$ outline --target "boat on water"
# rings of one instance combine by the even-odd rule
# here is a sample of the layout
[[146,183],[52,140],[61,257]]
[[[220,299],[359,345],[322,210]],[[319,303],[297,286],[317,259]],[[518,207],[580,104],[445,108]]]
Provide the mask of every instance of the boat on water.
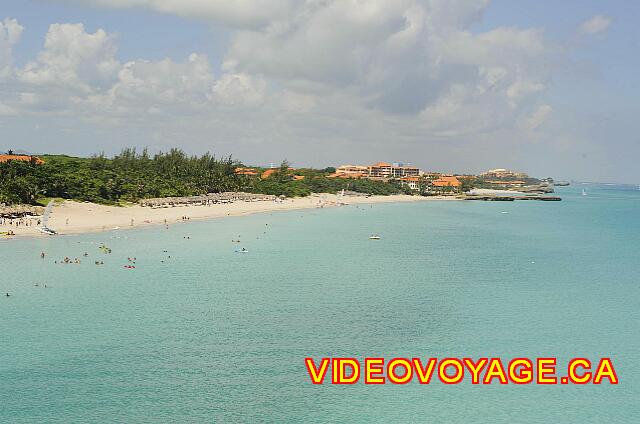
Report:
[[582,196],[587,196],[587,193],[585,189],[583,187],[582,192]]
[[372,235],[368,238],[371,240],[379,240],[382,238],[378,235]]
[[240,249],[236,250],[235,249],[235,253],[246,253],[250,252],[245,248]]
[[50,228],[46,227],[43,227],[39,228],[39,231],[45,234],[50,235],[57,235],[58,233],[54,230]]
[[58,235],[57,231],[48,227],[48,223],[49,217],[55,204],[55,200],[51,199],[48,203],[43,214],[41,227],[37,229],[43,233],[49,235]]

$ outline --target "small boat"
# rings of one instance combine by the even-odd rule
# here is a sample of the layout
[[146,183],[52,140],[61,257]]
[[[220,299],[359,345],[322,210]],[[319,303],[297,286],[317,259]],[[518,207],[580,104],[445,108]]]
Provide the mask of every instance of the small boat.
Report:
[[250,252],[245,248],[240,249],[234,251],[237,253],[246,253]]
[[587,196],[587,193],[585,189],[583,187],[582,192],[582,196]]
[[57,232],[54,230],[45,226],[46,227],[43,227],[39,228],[39,231],[45,234],[50,235],[57,235]]
[[368,238],[371,240],[379,240],[382,238],[378,235],[372,235]]

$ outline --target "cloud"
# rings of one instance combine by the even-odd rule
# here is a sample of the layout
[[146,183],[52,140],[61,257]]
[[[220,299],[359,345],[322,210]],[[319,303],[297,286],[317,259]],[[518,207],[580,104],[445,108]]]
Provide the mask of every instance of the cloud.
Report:
[[178,15],[183,17],[225,24],[234,27],[259,27],[269,25],[273,20],[284,17],[296,7],[298,0],[235,0],[231,1],[225,0],[82,0],[74,0],[76,3],[91,4],[98,6],[116,8],[142,8],[161,13]]
[[148,61],[132,61],[124,64],[118,73],[117,80],[102,98],[112,106],[131,108],[131,112],[150,110],[159,110],[163,108],[169,108],[173,112],[182,107],[189,106],[189,111],[207,102],[207,92],[211,90],[213,83],[213,77],[208,59],[205,55],[191,54],[186,62],[181,63],[166,59],[154,62]]
[[15,109],[0,102],[0,116],[12,116],[16,115],[16,111]]
[[553,108],[547,104],[543,104],[536,109],[533,113],[526,121],[526,126],[529,130],[533,131],[537,129],[546,121],[553,111]]
[[[324,95],[333,91],[349,92],[357,103],[389,113],[409,115],[431,120],[425,125],[419,124],[425,130],[432,128],[439,134],[458,134],[462,132],[485,131],[496,126],[495,116],[501,117],[499,123],[507,125],[516,119],[521,106],[543,91],[549,76],[549,61],[556,52],[548,46],[541,30],[504,27],[480,33],[471,32],[468,27],[480,18],[488,2],[453,1],[396,1],[372,0],[363,5],[356,1],[330,2],[308,2],[293,15],[266,28],[238,31],[234,37],[225,64],[225,69],[266,76],[291,90],[307,94]],[[469,115],[486,116],[468,127]],[[487,104],[499,109],[495,114],[487,114]],[[439,122],[430,121],[437,115]]]
[[612,22],[612,18],[601,15],[596,15],[582,23],[579,28],[581,33],[590,35],[602,33],[608,30]]
[[0,22],[0,78],[7,77],[11,74],[13,62],[12,53],[13,47],[19,40],[24,28],[14,19],[7,18]]
[[197,133],[207,140],[213,133],[248,144],[276,140],[289,148],[337,143],[377,143],[384,149],[386,139],[409,146],[439,139],[471,138],[479,134],[490,134],[506,129],[521,129],[547,88],[559,50],[536,28],[499,27],[477,32],[472,26],[481,19],[489,1],[447,0],[340,0],[274,1],[268,8],[260,1],[223,2],[219,1],[123,0],[91,0],[96,5],[112,7],[138,7],[226,24],[230,30],[230,43],[221,63],[219,75],[206,55],[195,52],[182,59],[119,61],[116,36],[103,28],[89,33],[82,24],[55,23],[48,30],[43,49],[25,66],[14,70],[16,86],[12,95],[2,100],[7,110],[27,114],[67,115],[100,126],[123,127],[170,137],[170,127],[180,126],[182,137]]
[[265,99],[266,83],[262,78],[253,78],[249,75],[245,74],[239,74],[227,73],[217,80],[213,86],[211,98],[220,104],[228,106],[258,106],[262,104]]
[[120,66],[119,62],[115,59],[116,49],[113,35],[109,35],[102,28],[91,34],[86,32],[82,24],[51,24],[45,38],[44,49],[39,53],[36,60],[28,63],[24,68],[18,72],[20,80],[27,84],[45,86],[52,86],[89,93],[99,88],[106,87],[114,78]]

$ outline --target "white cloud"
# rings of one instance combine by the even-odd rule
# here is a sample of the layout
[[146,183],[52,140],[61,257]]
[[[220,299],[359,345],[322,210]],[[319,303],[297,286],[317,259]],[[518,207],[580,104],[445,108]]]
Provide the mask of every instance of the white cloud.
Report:
[[580,32],[584,34],[598,34],[607,31],[610,26],[612,22],[612,18],[601,15],[596,15],[581,24],[580,28]]
[[529,130],[533,131],[539,128],[549,117],[553,113],[553,108],[547,104],[543,104],[536,109],[533,113],[526,121],[526,125]]
[[277,139],[294,146],[333,140],[337,143],[385,137],[417,144],[434,137],[445,139],[491,133],[506,128],[521,128],[520,122],[527,120],[549,82],[556,49],[545,39],[543,30],[501,26],[487,31],[471,31],[471,25],[480,19],[489,1],[447,0],[331,0],[277,1],[267,8],[262,1],[223,2],[219,1],[123,0],[92,0],[97,5],[116,7],[139,7],[228,24],[231,28],[229,49],[222,60],[221,75],[214,75],[214,67],[205,55],[193,53],[185,60],[168,59],[150,61],[141,59],[121,63],[117,57],[116,36],[102,29],[89,33],[82,24],[53,24],[46,35],[44,47],[34,60],[16,71],[16,94],[3,102],[9,108],[27,113],[65,114],[101,125],[126,125],[145,132],[180,124],[191,134],[225,133],[230,139],[254,140]]
[[0,116],[13,116],[17,113],[15,109],[1,102],[0,103]]
[[[143,8],[162,13],[178,15],[183,17],[222,23],[234,27],[256,27],[268,25],[275,19],[283,18],[297,6],[298,0],[169,0],[82,0],[82,3],[115,8]],[[79,4],[81,0],[76,0]]]
[[[307,2],[294,14],[264,29],[240,30],[234,38],[226,61],[226,69],[253,74],[264,75],[293,91],[324,96],[333,91],[350,93],[353,102],[394,114],[408,114],[423,119],[439,117],[439,122],[418,123],[422,129],[439,128],[438,132],[451,134],[476,130],[488,130],[496,125],[495,119],[498,114],[506,126],[517,118],[520,108],[542,91],[549,76],[549,59],[555,53],[547,44],[540,30],[509,28],[499,28],[486,32],[472,33],[467,28],[480,17],[488,2],[450,1],[435,0],[427,1],[400,0],[392,2],[377,0],[367,2],[366,7],[354,0],[338,2]],[[486,103],[500,109],[495,114],[487,114]],[[473,126],[466,126],[470,114],[479,117]],[[439,111],[448,110],[445,117]]]
[[28,84],[54,86],[87,93],[106,86],[111,83],[121,65],[115,58],[116,48],[113,36],[100,29],[92,34],[86,32],[82,24],[51,24],[45,38],[44,48],[38,55],[37,60],[28,63],[25,68],[19,71],[19,77],[21,81]]
[[207,101],[207,92],[211,90],[213,83],[213,77],[207,57],[203,55],[191,54],[185,63],[177,63],[170,59],[165,59],[157,62],[141,61],[134,61],[124,64],[119,72],[117,81],[109,90],[108,95],[113,101],[140,106],[146,105],[156,107],[182,105],[186,103],[197,105]]
[[227,106],[259,106],[265,100],[266,85],[265,81],[260,78],[253,78],[246,74],[234,74],[228,73],[223,75],[213,86],[212,98],[216,101]]
[[12,73],[13,58],[12,55],[13,46],[19,41],[24,28],[14,19],[7,18],[0,22],[0,78],[7,77]]

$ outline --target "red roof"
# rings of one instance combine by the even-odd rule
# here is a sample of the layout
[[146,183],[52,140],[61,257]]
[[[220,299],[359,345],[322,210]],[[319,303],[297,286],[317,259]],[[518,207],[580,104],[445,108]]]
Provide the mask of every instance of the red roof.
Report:
[[383,162],[379,162],[371,166],[376,167],[390,167],[391,165],[391,164]]
[[279,169],[267,169],[269,170],[264,171],[261,176],[262,179],[266,179],[270,177],[273,173],[274,173]]
[[461,185],[460,181],[454,176],[442,176],[436,180],[432,181],[432,185],[438,187],[443,187],[447,186],[458,187]]
[[356,179],[361,178],[365,176],[365,174],[361,173],[342,173],[336,172],[338,173],[333,173],[327,176],[327,178],[333,178],[352,179],[350,178]]
[[258,170],[251,168],[245,168],[239,167],[234,170],[235,174],[239,175],[243,175],[254,176],[258,175]]
[[34,160],[35,164],[39,165],[44,163],[45,162],[41,159],[35,156],[21,155],[0,155],[0,163],[2,163],[14,160],[28,162]]

